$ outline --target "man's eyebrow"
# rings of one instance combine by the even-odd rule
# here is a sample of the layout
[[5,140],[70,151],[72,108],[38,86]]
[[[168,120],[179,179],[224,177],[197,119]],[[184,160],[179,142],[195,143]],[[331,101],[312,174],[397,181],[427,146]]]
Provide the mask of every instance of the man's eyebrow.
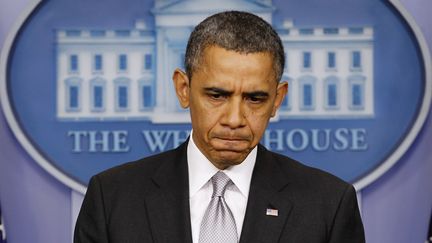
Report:
[[230,95],[234,92],[226,90],[225,90],[221,88],[213,87],[207,87],[203,89],[207,92],[215,93],[226,96]]
[[[233,91],[229,91],[221,88],[215,87],[208,87],[203,89],[205,90],[205,91],[225,96],[229,96],[233,94],[234,93]],[[269,96],[269,93],[264,91],[252,91],[250,92],[244,92],[243,95],[245,97],[258,97],[265,98]]]
[[247,97],[268,97],[269,95],[269,93],[264,91],[254,91],[250,92],[245,92],[243,95]]

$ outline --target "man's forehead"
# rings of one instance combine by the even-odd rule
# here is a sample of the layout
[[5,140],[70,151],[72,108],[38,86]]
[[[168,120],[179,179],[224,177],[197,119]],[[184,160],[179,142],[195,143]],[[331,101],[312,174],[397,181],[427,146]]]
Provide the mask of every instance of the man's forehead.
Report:
[[201,54],[201,57],[203,57],[207,54],[212,51],[217,51],[221,52],[225,51],[247,56],[247,55],[252,54],[268,55],[272,56],[272,60],[273,58],[273,54],[271,51],[267,50],[259,50],[255,51],[247,50],[248,49],[242,50],[241,48],[237,49],[233,49],[227,48],[223,46],[216,44],[208,44],[206,45],[205,45]]
[[[242,84],[243,89],[247,87],[249,90],[258,89],[262,89],[253,86],[261,86],[269,84],[278,84],[279,80],[276,81],[277,74],[274,67],[274,59],[270,56],[270,52],[241,53],[237,51],[227,49],[217,45],[213,45],[205,48],[204,58],[200,60],[196,60],[195,63],[199,63],[192,71],[190,78],[191,84],[198,82],[202,83],[198,86],[214,86],[227,88],[227,86],[234,86],[238,85],[238,81],[242,81],[243,79],[254,80],[246,85]],[[241,70],[240,65],[244,67],[249,65],[250,69]],[[261,84],[257,85],[256,78]],[[247,54],[253,54],[249,58]],[[244,75],[242,78],[242,71]]]
[[[258,80],[253,80],[253,81],[246,79],[240,80],[232,79],[226,78],[228,79],[222,79],[224,78],[218,79],[209,78],[207,79],[203,79],[196,82],[199,83],[196,87],[205,91],[224,91],[232,93],[241,93],[266,92],[270,92],[272,88],[276,87],[278,85],[273,85],[275,81],[266,79]],[[191,85],[194,86],[196,85]]]
[[[277,75],[276,71],[274,67],[275,61],[274,57],[270,51],[254,52],[244,52],[233,50],[227,49],[221,46],[217,45],[212,45],[205,48],[201,54],[198,60],[195,60],[195,67],[192,73],[196,73],[198,71],[205,72],[209,72],[214,71],[215,64],[218,64],[219,67],[223,66],[228,67],[236,68],[239,63],[233,63],[232,61],[238,58],[242,59],[243,63],[252,63],[257,61],[255,58],[259,56],[268,58],[270,62],[268,63],[270,68],[269,71],[275,76]],[[263,60],[260,60],[260,66],[264,66]],[[234,61],[239,61],[238,59]]]

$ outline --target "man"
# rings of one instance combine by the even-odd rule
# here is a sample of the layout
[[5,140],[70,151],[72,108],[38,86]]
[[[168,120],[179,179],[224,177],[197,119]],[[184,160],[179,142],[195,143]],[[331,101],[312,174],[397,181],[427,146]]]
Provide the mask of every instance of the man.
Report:
[[181,106],[190,109],[192,132],[190,138],[177,149],[114,168],[93,177],[90,182],[76,225],[74,242],[164,242],[168,243],[187,242],[191,243],[220,242],[235,243],[272,242],[338,242],[342,243],[364,242],[364,232],[358,209],[355,192],[352,186],[324,172],[303,165],[289,158],[268,151],[258,144],[271,117],[275,115],[287,92],[287,82],[279,82],[284,66],[284,50],[280,39],[270,25],[257,16],[243,12],[230,11],[213,15],[198,25],[191,34],[187,47],[185,60],[186,72],[176,69],[173,78],[176,92]]

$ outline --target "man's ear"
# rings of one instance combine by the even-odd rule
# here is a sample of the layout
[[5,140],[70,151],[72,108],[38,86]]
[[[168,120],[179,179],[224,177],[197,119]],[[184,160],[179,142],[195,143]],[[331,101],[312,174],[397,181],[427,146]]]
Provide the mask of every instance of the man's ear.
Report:
[[187,108],[189,107],[190,83],[188,78],[185,72],[178,68],[174,71],[173,76],[173,80],[176,93],[178,99],[180,104],[183,108]]
[[281,82],[280,82],[277,87],[276,96],[273,106],[271,117],[273,117],[275,116],[277,111],[285,98],[286,95],[288,91],[288,83],[285,81]]

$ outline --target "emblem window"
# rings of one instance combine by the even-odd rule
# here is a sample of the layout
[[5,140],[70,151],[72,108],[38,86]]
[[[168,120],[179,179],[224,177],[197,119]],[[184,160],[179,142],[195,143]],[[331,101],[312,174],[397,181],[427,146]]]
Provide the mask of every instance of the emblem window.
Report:
[[351,65],[352,69],[361,69],[362,67],[362,56],[360,51],[353,51],[351,54]]
[[118,70],[122,72],[127,71],[128,67],[128,62],[127,55],[125,54],[120,54],[118,57]]
[[74,54],[73,54],[69,56],[69,71],[72,72],[78,72],[79,68],[79,62],[78,55]]
[[302,65],[303,69],[311,69],[312,65],[312,53],[310,52],[303,52],[303,60]]
[[315,86],[316,80],[317,79],[312,76],[305,76],[307,77],[302,77],[299,79],[300,83],[301,90],[300,95],[300,101],[301,107],[299,107],[303,110],[314,110],[315,108]]
[[327,55],[327,68],[331,69],[335,69],[336,67],[336,53],[334,52],[328,52]]
[[153,58],[151,54],[145,54],[144,57],[144,70],[149,71],[151,71],[153,67]]
[[105,107],[105,95],[106,91],[105,87],[106,83],[105,80],[98,78],[91,80],[90,84],[91,90],[91,107],[92,111],[97,112],[99,112],[104,111]]
[[100,54],[96,54],[95,56],[94,54],[93,65],[93,70],[97,72],[101,72],[103,69],[103,56]]
[[325,99],[325,108],[328,109],[338,109],[339,107],[339,80],[336,76],[332,76],[325,79],[325,88],[324,92],[326,93],[324,95]]
[[65,80],[66,95],[65,100],[65,108],[67,112],[76,112],[80,111],[81,107],[81,79],[77,78],[69,78]]
[[125,111],[129,110],[130,103],[129,100],[130,93],[129,88],[130,80],[126,78],[120,78],[116,80],[115,81],[115,103],[116,111]]
[[140,92],[141,98],[141,109],[148,109],[152,107],[153,105],[152,88],[150,84],[148,83],[143,83],[141,86],[141,94]]
[[352,110],[361,110],[365,109],[365,83],[366,79],[365,77],[360,75],[356,75],[356,76],[349,77],[349,92],[350,98],[349,96],[350,108]]

